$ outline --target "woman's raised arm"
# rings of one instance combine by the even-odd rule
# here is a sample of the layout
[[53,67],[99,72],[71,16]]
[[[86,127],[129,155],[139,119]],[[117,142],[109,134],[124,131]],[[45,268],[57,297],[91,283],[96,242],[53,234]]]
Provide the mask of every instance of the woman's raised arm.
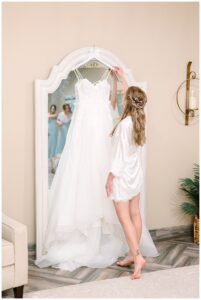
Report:
[[114,70],[118,78],[122,83],[123,90],[123,94],[124,96],[128,88],[128,84],[123,71],[120,67],[116,66],[115,65]]

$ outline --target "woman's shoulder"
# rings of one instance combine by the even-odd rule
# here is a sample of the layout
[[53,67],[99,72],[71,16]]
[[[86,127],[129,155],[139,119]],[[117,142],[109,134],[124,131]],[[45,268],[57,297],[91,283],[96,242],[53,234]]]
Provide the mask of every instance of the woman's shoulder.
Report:
[[130,130],[131,131],[133,126],[132,125],[132,120],[130,116],[128,116],[126,117],[120,121],[117,127],[116,134],[116,135],[127,133],[125,134],[130,134]]
[[131,116],[128,116],[126,117],[122,120],[121,121],[119,124],[121,127],[126,127],[124,128],[129,127],[132,125],[132,120]]

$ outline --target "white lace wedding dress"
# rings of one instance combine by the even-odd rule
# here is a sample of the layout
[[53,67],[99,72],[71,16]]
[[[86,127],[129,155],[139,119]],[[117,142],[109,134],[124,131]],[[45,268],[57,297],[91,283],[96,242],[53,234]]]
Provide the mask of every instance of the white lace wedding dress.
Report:
[[[128,247],[120,224],[117,217],[112,201],[106,197],[105,185],[109,169],[111,156],[111,140],[110,133],[113,127],[112,108],[109,98],[110,90],[110,85],[106,78],[100,80],[95,84],[84,78],[79,78],[75,86],[76,91],[78,98],[74,112],[66,141],[53,182],[49,191],[49,208],[48,223],[44,248],[45,252],[43,256],[35,261],[35,264],[41,268],[50,266],[71,271],[81,266],[96,267],[106,267],[114,263],[120,256],[124,256],[128,252]],[[143,255],[156,256],[158,253],[146,227],[144,225],[141,248]]]

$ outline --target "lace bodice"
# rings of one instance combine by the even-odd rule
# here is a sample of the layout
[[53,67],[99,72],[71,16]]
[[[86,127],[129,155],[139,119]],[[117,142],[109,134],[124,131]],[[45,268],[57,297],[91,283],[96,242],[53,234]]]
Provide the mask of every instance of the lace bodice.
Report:
[[86,101],[91,102],[94,104],[98,102],[99,101],[104,102],[102,101],[111,102],[109,101],[110,91],[110,86],[107,80],[106,79],[102,80],[99,81],[95,84],[89,81],[89,80],[85,78],[83,79],[78,80],[75,86],[76,91],[78,99],[78,102],[84,101],[86,104]]

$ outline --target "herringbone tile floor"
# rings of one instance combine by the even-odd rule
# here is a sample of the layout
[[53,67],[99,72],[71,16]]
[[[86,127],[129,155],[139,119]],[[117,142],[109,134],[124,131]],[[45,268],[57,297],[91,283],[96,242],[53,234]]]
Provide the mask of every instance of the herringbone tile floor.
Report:
[[[125,268],[120,267],[114,264],[107,268],[103,269],[95,269],[86,267],[82,267],[72,272],[51,268],[47,268],[41,269],[34,265],[35,253],[29,253],[29,280],[28,285],[25,285],[24,292],[39,291],[37,290],[49,289],[66,285],[70,285],[92,281],[119,277],[124,276],[129,276],[133,271],[133,265]],[[190,265],[199,264],[199,246],[194,244],[191,236],[187,235],[180,236],[182,237],[166,238],[159,238],[154,241],[161,256],[154,258],[146,258],[147,262],[146,266],[143,270],[143,272],[150,272],[163,269],[180,267]],[[13,297],[13,292],[12,289],[3,292],[3,298]]]

